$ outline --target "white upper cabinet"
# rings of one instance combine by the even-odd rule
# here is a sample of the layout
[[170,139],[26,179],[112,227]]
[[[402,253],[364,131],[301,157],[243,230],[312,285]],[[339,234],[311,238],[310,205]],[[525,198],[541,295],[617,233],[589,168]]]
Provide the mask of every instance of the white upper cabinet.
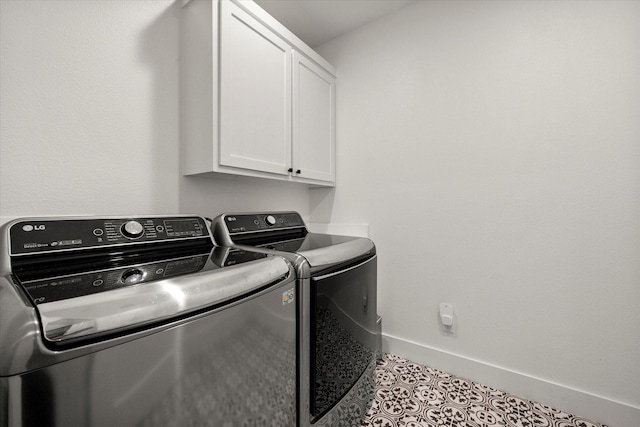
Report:
[[305,178],[330,182],[335,182],[335,77],[314,62],[294,51],[293,58],[294,69],[293,76],[293,112],[292,116],[293,128],[293,139],[297,142],[293,146],[293,164],[295,168],[294,173]]
[[181,133],[183,174],[212,177],[237,176],[286,180],[314,185],[335,186],[335,70],[328,63],[253,2],[191,0],[182,8],[181,45],[182,119]]
[[220,59],[220,165],[235,167],[286,175],[291,164],[291,49],[289,45],[246,12],[228,1],[221,1]]

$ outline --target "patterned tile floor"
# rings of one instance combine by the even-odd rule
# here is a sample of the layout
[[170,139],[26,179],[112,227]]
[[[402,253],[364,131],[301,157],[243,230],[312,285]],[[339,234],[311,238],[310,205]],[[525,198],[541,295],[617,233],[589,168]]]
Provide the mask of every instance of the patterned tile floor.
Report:
[[488,427],[498,426],[513,427],[607,427],[602,425],[544,405],[539,403],[513,396],[505,392],[433,369],[390,354],[385,354],[383,359],[376,368],[376,398],[362,423],[362,427]]

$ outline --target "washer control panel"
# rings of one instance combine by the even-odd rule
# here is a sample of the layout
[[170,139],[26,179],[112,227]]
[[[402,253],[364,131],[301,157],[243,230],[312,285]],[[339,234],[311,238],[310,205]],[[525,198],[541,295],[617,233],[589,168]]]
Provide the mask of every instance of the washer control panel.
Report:
[[302,217],[296,212],[281,212],[277,213],[231,214],[224,215],[224,222],[227,229],[230,234],[272,230],[305,227]]
[[205,220],[200,217],[187,217],[175,216],[169,217],[100,218],[41,220],[19,220],[10,226],[10,255],[19,255],[52,252],[110,246],[181,240],[199,238],[211,238]]

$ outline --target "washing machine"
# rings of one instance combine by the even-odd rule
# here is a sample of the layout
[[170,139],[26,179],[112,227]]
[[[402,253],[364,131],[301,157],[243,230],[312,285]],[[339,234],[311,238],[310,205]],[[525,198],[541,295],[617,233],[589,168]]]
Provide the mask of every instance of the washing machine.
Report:
[[297,426],[296,276],[290,263],[281,257],[214,246],[208,222],[198,215],[157,216],[22,218],[3,225],[0,232],[0,427],[135,426],[205,426],[248,425]]

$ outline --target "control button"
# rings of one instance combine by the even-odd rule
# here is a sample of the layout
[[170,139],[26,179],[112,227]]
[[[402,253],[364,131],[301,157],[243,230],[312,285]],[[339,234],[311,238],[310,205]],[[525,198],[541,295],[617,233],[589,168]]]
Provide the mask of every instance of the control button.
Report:
[[97,228],[93,230],[93,234],[98,237],[102,236],[104,234],[104,230],[99,228]]
[[121,232],[125,237],[134,239],[138,238],[142,236],[144,232],[144,227],[138,222],[133,220],[127,222],[123,224],[121,228]]
[[267,225],[272,226],[276,224],[276,219],[273,215],[268,215],[265,219],[265,223],[266,221]]
[[104,281],[101,279],[96,279],[96,280],[92,282],[92,284],[95,288],[96,287],[100,286],[104,284]]
[[144,279],[144,273],[141,269],[133,268],[135,269],[131,269],[124,272],[121,279],[124,284],[130,285],[138,283]]
[[156,231],[159,232],[164,232],[164,227],[162,225],[158,225],[157,227],[156,225]]

